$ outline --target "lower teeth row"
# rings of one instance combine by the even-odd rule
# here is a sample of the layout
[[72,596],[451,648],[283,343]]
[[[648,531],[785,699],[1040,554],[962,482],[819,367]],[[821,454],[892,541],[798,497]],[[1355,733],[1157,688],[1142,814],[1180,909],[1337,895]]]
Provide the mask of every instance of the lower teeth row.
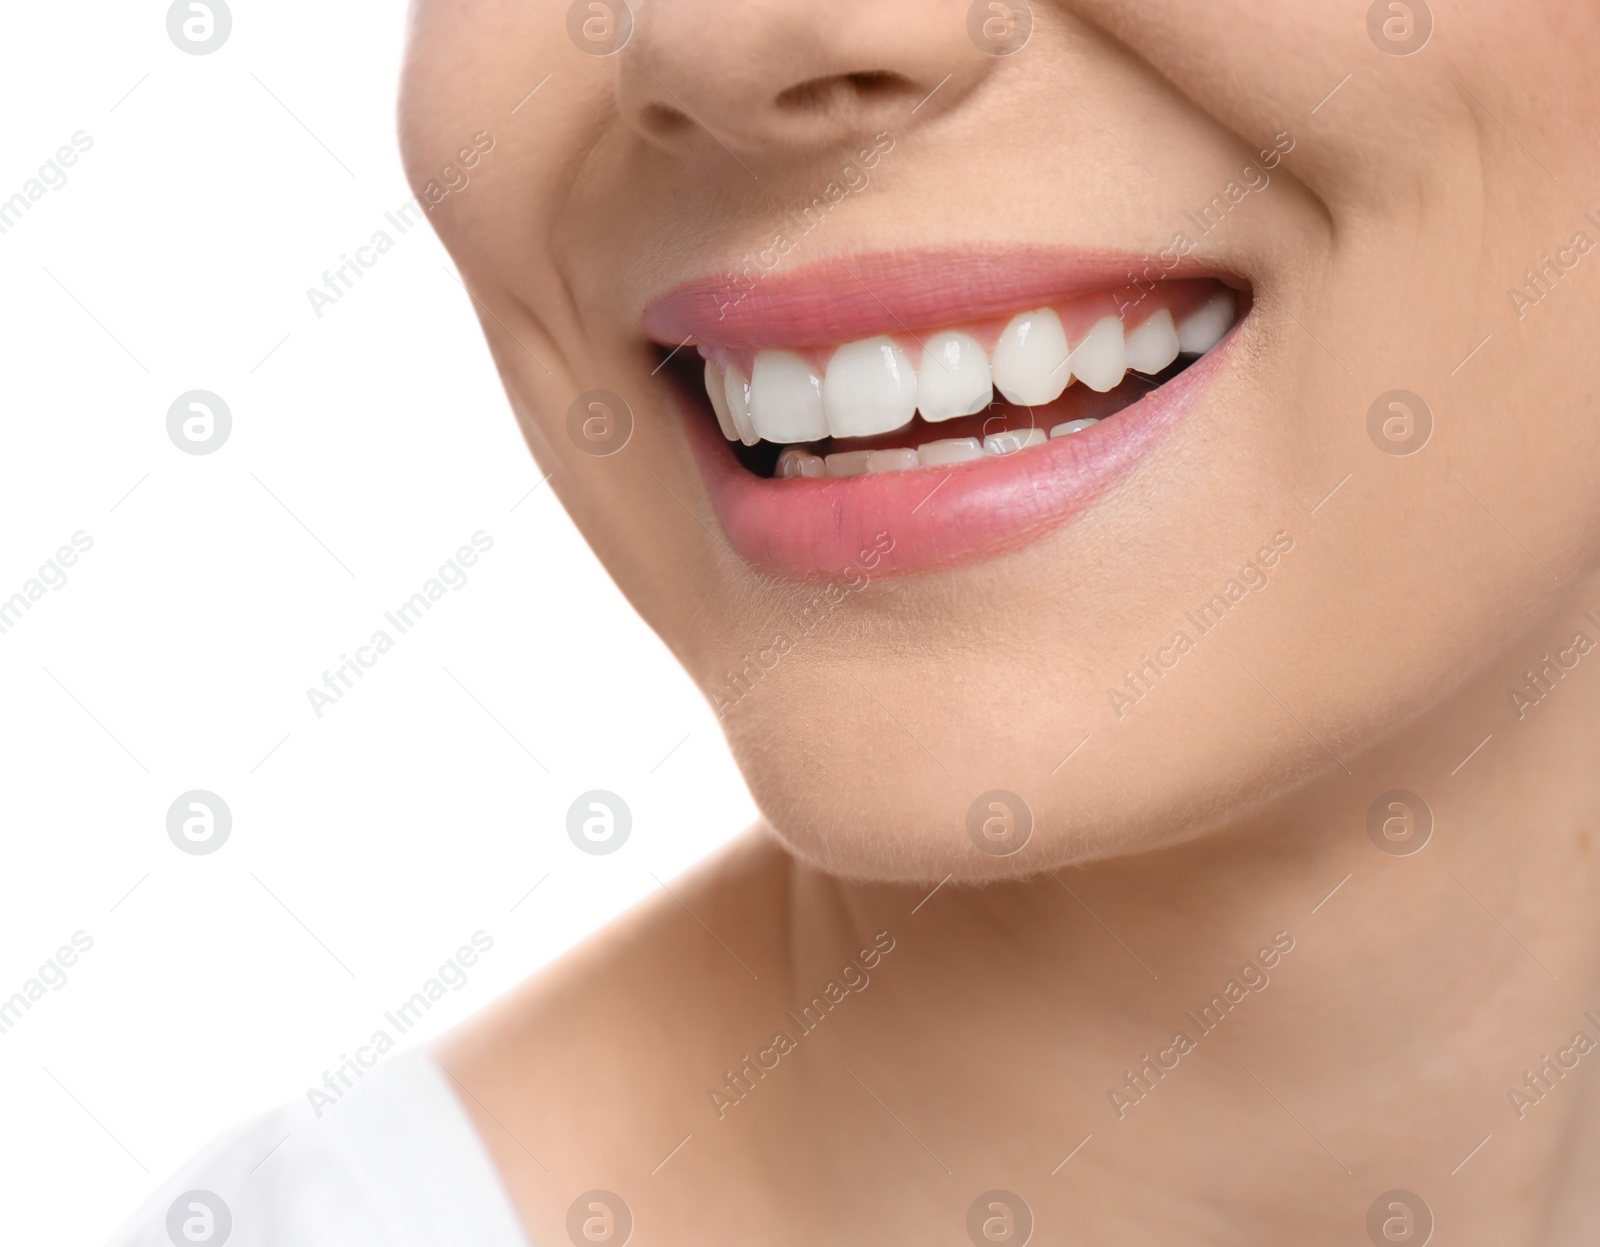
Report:
[[779,455],[774,472],[774,477],[789,478],[851,477],[860,475],[901,471],[919,467],[944,466],[1009,454],[1043,444],[1049,439],[1072,435],[1098,423],[1097,419],[1085,418],[1058,424],[1049,430],[1048,437],[1043,429],[1010,430],[988,435],[981,442],[975,437],[945,439],[926,443],[916,448],[890,448],[871,450],[847,450],[822,455],[794,446],[785,447]]

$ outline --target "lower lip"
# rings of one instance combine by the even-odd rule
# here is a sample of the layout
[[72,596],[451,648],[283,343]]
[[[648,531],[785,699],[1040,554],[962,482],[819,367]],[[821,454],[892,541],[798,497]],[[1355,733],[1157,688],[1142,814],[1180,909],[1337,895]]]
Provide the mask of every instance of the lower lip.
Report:
[[1027,545],[1079,514],[1134,470],[1156,443],[1185,419],[1222,366],[1237,334],[1237,326],[1223,342],[1159,388],[1091,428],[1015,453],[949,466],[840,478],[763,478],[743,467],[703,406],[686,401],[685,421],[717,516],[736,554],[755,569],[793,580],[829,580],[866,565],[879,577],[913,574],[974,562]]

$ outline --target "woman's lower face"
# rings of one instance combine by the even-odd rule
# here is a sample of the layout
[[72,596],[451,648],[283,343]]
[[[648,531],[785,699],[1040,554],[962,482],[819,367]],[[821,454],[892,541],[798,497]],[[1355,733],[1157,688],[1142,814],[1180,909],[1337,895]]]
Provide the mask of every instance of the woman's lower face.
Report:
[[1600,179],[1591,179],[1596,19],[1556,5],[1279,6],[1107,0],[1010,6],[937,2],[581,5],[419,0],[404,85],[402,128],[408,167],[468,285],[531,448],[596,552],[713,704],[770,827],[796,854],[843,876],[905,882],[1009,878],[1227,832],[1329,777],[1361,772],[1405,733],[1439,731],[1442,698],[1569,601],[1595,562],[1594,467],[1600,438],[1587,362],[1600,289]]
[[[655,1233],[698,1241],[957,1241],[1021,1241],[1114,1230],[1133,1241],[1355,1241],[1423,1243],[1434,1220],[1509,1243],[1589,1215],[1580,1136],[1588,1100],[1527,1063],[1588,1020],[1597,968],[1587,904],[1598,875],[1585,828],[1599,802],[1583,758],[1600,699],[1583,681],[1600,628],[1590,337],[1600,303],[1600,188],[1591,129],[1600,18],[1554,4],[1205,5],[1170,0],[580,3],[417,0],[400,116],[408,170],[467,285],[530,448],[597,554],[712,704],[770,830],[718,859],[442,1048],[527,1225],[553,1238],[579,1190],[619,1192]],[[523,1140],[548,1140],[560,1159],[529,1164]]]

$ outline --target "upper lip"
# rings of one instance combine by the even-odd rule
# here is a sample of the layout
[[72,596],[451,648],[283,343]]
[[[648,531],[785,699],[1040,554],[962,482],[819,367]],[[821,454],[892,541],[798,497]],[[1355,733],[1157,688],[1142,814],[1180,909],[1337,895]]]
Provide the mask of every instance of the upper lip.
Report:
[[741,349],[823,346],[883,334],[935,328],[1005,314],[1050,301],[1066,301],[1108,289],[1181,278],[1212,277],[1229,282],[1226,272],[1186,256],[1168,266],[1153,253],[1098,251],[1033,245],[886,251],[823,258],[783,273],[781,256],[770,273],[755,268],[683,281],[648,301],[641,319],[647,337],[669,346],[697,345]]

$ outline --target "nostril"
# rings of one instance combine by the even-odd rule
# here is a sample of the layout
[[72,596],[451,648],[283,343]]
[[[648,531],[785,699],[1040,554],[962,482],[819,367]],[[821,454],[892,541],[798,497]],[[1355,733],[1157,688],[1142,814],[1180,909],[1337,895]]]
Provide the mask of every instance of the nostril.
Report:
[[911,80],[896,72],[880,71],[860,71],[808,80],[786,89],[776,96],[775,102],[781,110],[792,112],[823,112],[853,103],[878,102],[914,94],[916,85]]
[[904,76],[888,71],[866,71],[844,75],[845,80],[859,95],[867,97],[878,95],[898,95],[912,91],[915,85]]
[[640,124],[646,133],[656,138],[664,138],[683,130],[692,120],[683,112],[665,105],[653,103],[644,108],[640,115]]

